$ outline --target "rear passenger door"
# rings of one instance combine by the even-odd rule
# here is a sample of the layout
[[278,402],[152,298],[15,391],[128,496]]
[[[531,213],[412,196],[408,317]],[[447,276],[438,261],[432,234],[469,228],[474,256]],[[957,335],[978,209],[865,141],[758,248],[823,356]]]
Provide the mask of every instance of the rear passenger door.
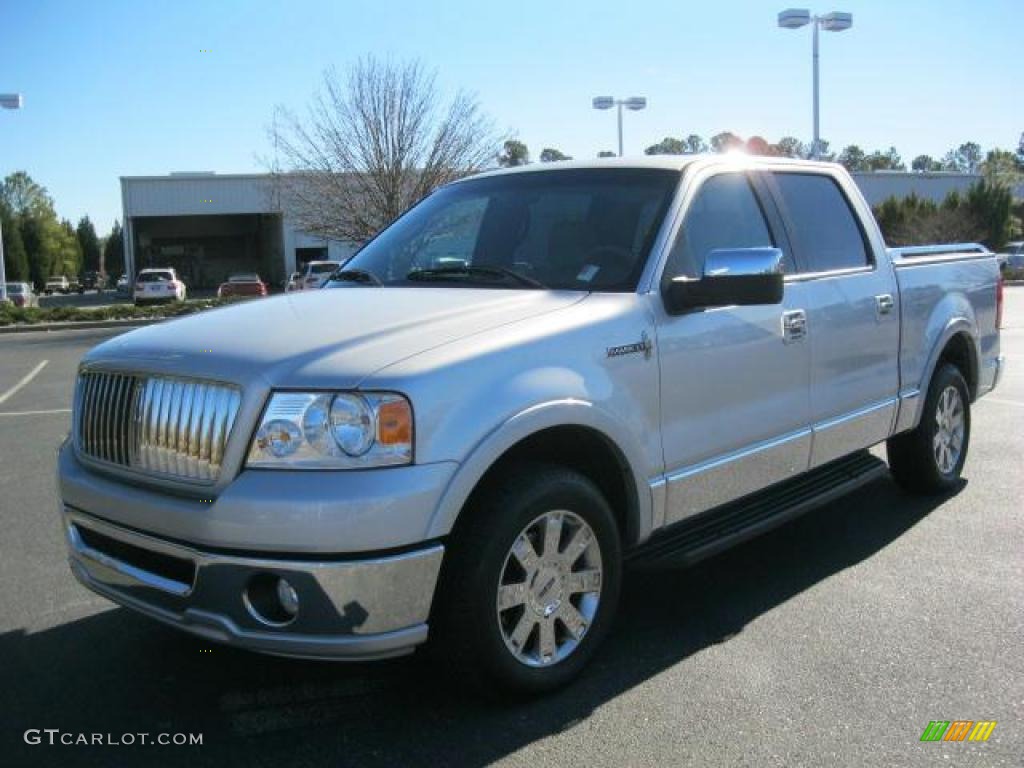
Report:
[[832,175],[801,170],[772,172],[766,179],[783,219],[799,270],[786,278],[787,284],[803,284],[806,315],[806,334],[811,356],[811,420],[813,436],[810,466],[817,466],[885,439],[890,433],[896,406],[898,385],[899,309],[895,277],[888,262],[879,265],[851,201],[861,199],[848,194]]

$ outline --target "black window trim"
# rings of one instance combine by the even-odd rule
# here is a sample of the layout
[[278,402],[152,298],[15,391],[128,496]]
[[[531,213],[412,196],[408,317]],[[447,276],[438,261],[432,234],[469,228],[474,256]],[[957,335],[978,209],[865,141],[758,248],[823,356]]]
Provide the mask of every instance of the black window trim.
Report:
[[803,266],[800,257],[790,238],[782,212],[778,207],[766,176],[771,171],[759,170],[748,171],[749,180],[760,205],[775,247],[783,251],[783,264],[787,253],[791,258],[796,272],[786,272],[784,277],[796,276],[803,273]]
[[[784,278],[784,282],[801,282],[875,272],[878,268],[877,259],[860,216],[841,183],[831,173],[808,168],[792,169],[771,168],[763,171],[763,179],[778,211],[789,242],[793,245],[794,260],[798,270],[796,274],[787,274]],[[795,226],[775,178],[778,174],[824,177],[835,186],[854,220],[861,239],[868,262],[865,266],[848,267],[829,270],[800,271],[810,265],[804,258],[803,249],[798,236],[794,236]]]

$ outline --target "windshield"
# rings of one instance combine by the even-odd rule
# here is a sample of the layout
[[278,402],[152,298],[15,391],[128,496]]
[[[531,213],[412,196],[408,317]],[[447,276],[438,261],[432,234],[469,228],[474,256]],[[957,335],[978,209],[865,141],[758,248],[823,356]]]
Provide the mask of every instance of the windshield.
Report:
[[310,265],[310,274],[325,274],[333,272],[340,266],[340,263],[334,262],[328,262],[324,263],[319,263]]
[[678,172],[656,169],[582,169],[500,175],[457,183],[436,191],[374,239],[345,266],[346,271],[367,271],[383,284],[423,287],[456,284],[527,289],[539,287],[592,291],[633,291],[679,178]]

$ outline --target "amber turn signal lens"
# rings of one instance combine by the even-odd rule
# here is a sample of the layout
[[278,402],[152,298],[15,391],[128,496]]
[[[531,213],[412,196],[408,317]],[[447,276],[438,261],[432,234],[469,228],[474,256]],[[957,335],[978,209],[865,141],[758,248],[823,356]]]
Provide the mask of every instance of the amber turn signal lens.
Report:
[[408,402],[403,399],[397,399],[382,403],[378,406],[378,413],[377,442],[383,445],[395,445],[410,444],[412,440],[412,413]]

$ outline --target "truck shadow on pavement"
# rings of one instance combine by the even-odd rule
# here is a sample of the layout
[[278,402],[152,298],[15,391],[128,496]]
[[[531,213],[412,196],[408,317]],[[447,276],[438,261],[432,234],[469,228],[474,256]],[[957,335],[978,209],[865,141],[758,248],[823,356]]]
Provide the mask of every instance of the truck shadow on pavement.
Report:
[[[0,689],[3,703],[3,752],[17,764],[104,765],[113,764],[308,765],[484,765],[585,720],[596,708],[711,645],[727,642],[753,620],[831,576],[876,554],[933,511],[943,500],[906,496],[886,477],[769,534],[689,569],[627,573],[618,619],[609,638],[584,676],[565,690],[533,701],[483,701],[437,673],[421,656],[372,664],[347,665],[269,658],[203,642],[118,607],[38,633],[10,632],[0,636]],[[22,734],[29,728],[57,728],[70,733],[203,733],[203,747],[26,746]]]

